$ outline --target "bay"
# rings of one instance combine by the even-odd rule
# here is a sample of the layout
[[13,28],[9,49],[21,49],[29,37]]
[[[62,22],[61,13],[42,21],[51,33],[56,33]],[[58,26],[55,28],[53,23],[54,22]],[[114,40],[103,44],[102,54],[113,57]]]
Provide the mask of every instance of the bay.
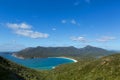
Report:
[[61,65],[62,64],[72,63],[75,61],[67,58],[51,57],[53,58],[41,58],[27,59],[20,59],[13,56],[11,55],[13,54],[1,53],[0,52],[0,56],[1,56],[11,61],[24,66],[29,68],[43,70],[49,70],[53,69],[57,66]]

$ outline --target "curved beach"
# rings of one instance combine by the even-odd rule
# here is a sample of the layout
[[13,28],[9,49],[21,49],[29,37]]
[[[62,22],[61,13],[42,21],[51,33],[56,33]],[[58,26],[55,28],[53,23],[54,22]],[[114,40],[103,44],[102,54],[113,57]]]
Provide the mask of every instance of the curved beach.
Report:
[[77,62],[79,62],[77,60],[72,58],[66,57],[48,57],[51,58],[60,58],[67,59],[71,60],[76,63]]
[[[77,60],[72,58],[66,57],[47,57],[50,58],[60,58],[67,59],[71,60],[76,63],[77,62],[79,62]],[[55,66],[51,68],[53,69],[57,68],[55,67]]]
[[[77,62],[79,62],[77,60],[72,58],[66,57],[47,57],[50,58],[60,58],[67,59],[71,60],[76,63]],[[13,56],[20,59],[24,59],[25,58],[18,56],[20,57],[16,56],[13,52],[12,56]]]

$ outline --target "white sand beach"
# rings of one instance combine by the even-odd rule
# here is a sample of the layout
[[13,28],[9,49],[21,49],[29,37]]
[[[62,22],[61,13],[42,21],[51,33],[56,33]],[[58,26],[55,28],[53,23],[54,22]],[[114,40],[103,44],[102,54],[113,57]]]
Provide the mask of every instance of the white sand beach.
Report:
[[[62,58],[71,60],[75,62],[75,63],[78,62],[77,60],[72,58],[66,57],[47,57],[50,58]],[[20,59],[24,59],[24,58],[19,56],[19,57],[14,54],[16,53],[13,53],[12,56],[13,56]]]
[[13,53],[12,56],[20,59],[25,59],[23,57],[19,57],[14,54],[16,53]]
[[[50,58],[62,58],[71,60],[75,62],[75,63],[78,62],[78,61],[72,58],[66,57],[47,57]],[[55,69],[57,67],[52,67],[52,69]]]
[[75,62],[75,63],[78,62],[77,60],[72,58],[66,57],[48,57],[51,58],[62,58],[71,60]]
[[53,69],[57,68],[55,67],[55,66],[51,68]]

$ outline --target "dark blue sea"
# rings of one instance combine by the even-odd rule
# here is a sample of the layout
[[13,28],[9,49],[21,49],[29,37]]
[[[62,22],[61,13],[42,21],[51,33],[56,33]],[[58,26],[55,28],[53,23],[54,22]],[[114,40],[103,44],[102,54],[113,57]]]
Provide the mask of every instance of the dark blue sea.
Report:
[[1,56],[9,60],[21,65],[25,66],[29,68],[43,70],[50,70],[57,66],[61,65],[59,64],[73,63],[74,61],[69,59],[59,58],[43,58],[29,59],[20,59],[13,56],[11,55],[13,54],[1,53],[0,52],[0,56]]

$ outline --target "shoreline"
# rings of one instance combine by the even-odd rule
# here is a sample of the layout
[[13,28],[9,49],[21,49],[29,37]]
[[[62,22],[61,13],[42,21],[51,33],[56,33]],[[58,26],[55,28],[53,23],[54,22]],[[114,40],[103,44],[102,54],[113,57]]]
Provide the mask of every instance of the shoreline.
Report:
[[[72,60],[75,64],[76,63],[79,62],[75,59],[67,57],[47,57],[50,58],[60,58]],[[55,66],[51,68],[53,69],[57,68],[55,67]]]
[[55,69],[57,67],[53,66],[52,69]]
[[12,55],[12,56],[19,59],[24,59],[26,58],[16,56],[14,52]]
[[[76,63],[79,62],[75,59],[67,57],[46,57],[49,58],[60,58],[72,60],[75,64]],[[26,59],[23,57],[19,57],[14,54],[16,53],[13,53],[12,56],[19,59]],[[52,69],[55,69],[56,67],[57,66],[53,66]]]
[[60,58],[67,59],[71,60],[76,63],[77,62],[79,62],[77,60],[72,58],[66,57],[47,57],[50,58]]
[[[49,58],[60,58],[67,59],[71,60],[76,63],[77,62],[79,62],[77,60],[72,58],[66,57],[46,57]],[[20,59],[26,59],[23,57],[19,57],[14,54],[16,53],[13,53],[12,56]]]

